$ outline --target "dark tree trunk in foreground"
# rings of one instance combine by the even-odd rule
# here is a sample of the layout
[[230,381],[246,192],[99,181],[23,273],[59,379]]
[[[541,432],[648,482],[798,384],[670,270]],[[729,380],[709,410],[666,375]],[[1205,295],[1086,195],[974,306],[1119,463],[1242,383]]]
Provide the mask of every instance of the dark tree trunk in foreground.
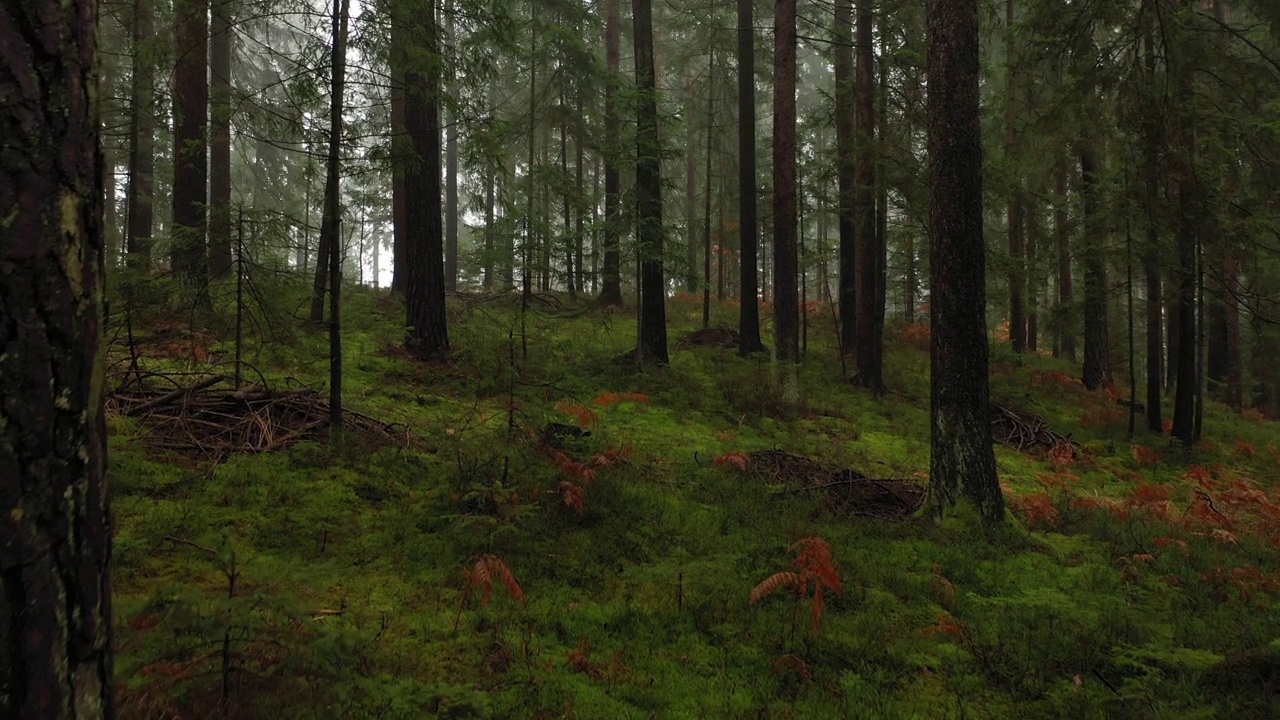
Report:
[[231,135],[232,94],[231,77],[232,55],[232,21],[230,16],[233,6],[231,0],[216,0],[213,4],[209,66],[210,88],[210,151],[209,260],[211,277],[216,279],[230,272],[232,262],[231,219]]
[[0,492],[4,520],[0,525],[0,717],[51,720],[114,718],[109,582],[111,536],[105,476],[106,435],[102,405],[103,365],[99,351],[103,306],[103,191],[94,71],[96,7],[94,0],[25,0],[6,4],[0,24],[0,46],[6,55],[0,77],[0,132],[6,147],[0,155],[0,216],[6,224],[0,245],[0,374],[7,386],[0,398]]
[[151,244],[153,228],[154,179],[154,71],[151,64],[140,50],[152,42],[154,27],[150,0],[134,0],[133,13],[132,101],[130,112],[129,169],[127,189],[127,214],[128,232],[127,249],[129,267],[147,272],[151,265]]
[[946,506],[953,504],[962,493],[975,504],[984,523],[991,524],[1003,520],[1004,501],[998,484],[989,422],[988,341],[985,319],[985,263],[982,224],[982,156],[979,117],[978,0],[927,0],[928,125],[930,176],[931,287],[931,462],[929,504],[933,517],[940,519]]
[[[1198,384],[1196,296],[1197,255],[1197,235],[1199,231],[1198,193],[1192,168],[1184,167],[1179,175],[1177,196],[1178,208],[1176,248],[1177,267],[1176,276],[1177,322],[1170,330],[1177,333],[1176,381],[1172,435],[1180,440],[1185,447],[1191,447],[1195,441],[1195,398]],[[1189,160],[1179,159],[1184,166],[1191,164]],[[1182,133],[1190,134],[1186,129],[1180,129]],[[1185,137],[1183,142],[1191,144]]]
[[605,43],[606,47],[606,65],[604,123],[605,137],[603,141],[604,151],[605,218],[602,244],[604,253],[600,302],[610,305],[622,305],[620,276],[621,272],[621,256],[619,246],[619,236],[622,223],[619,168],[618,138],[620,127],[617,104],[617,87],[620,59],[620,0],[604,0],[606,19]]
[[875,122],[873,56],[872,10],[870,0],[859,0],[857,22],[857,158],[855,184],[856,240],[855,249],[857,277],[855,296],[857,307],[855,314],[856,355],[859,385],[877,392],[882,389],[882,351],[880,323],[884,313],[879,306],[882,268],[876,217],[875,192]]
[[172,234],[173,238],[172,267],[178,279],[207,296],[208,266],[206,256],[206,222],[208,141],[207,134],[208,87],[207,74],[208,28],[208,0],[177,0],[175,7],[177,61],[173,79],[174,111],[174,178],[172,192]]
[[643,359],[665,366],[668,362],[667,332],[665,318],[665,282],[663,266],[663,237],[660,166],[660,145],[658,133],[651,0],[633,0],[633,27],[637,91],[639,95],[637,109],[636,221],[641,263],[641,325],[639,350]]
[[1084,286],[1084,344],[1083,385],[1090,390],[1096,390],[1111,384],[1109,364],[1109,342],[1107,321],[1108,297],[1108,285],[1105,254],[1105,232],[1102,224],[1098,178],[1101,170],[1096,152],[1091,141],[1086,141],[1081,156],[1081,176],[1084,228],[1083,244]]
[[[1163,325],[1162,314],[1163,292],[1161,280],[1160,261],[1161,246],[1156,205],[1160,188],[1160,171],[1159,150],[1162,142],[1160,119],[1154,102],[1149,105],[1143,128],[1143,149],[1145,184],[1145,225],[1146,235],[1142,255],[1145,283],[1146,371],[1146,401],[1145,416],[1148,429],[1156,433],[1162,433],[1161,389],[1163,377]],[[1153,30],[1149,26],[1144,36],[1145,78],[1153,90],[1156,86],[1156,60]]]
[[738,0],[738,24],[739,160],[739,223],[741,260],[740,275],[739,352],[743,357],[764,350],[760,335],[757,268],[757,241],[756,135],[753,0]]
[[[405,184],[407,196],[413,199],[408,208],[405,256],[408,267],[406,286],[407,328],[406,349],[424,359],[443,358],[449,350],[446,320],[442,225],[441,157],[438,102],[440,83],[438,63],[429,68],[415,67],[406,69],[406,125],[409,151],[414,161],[406,170]],[[427,51],[438,56],[435,0],[428,0],[417,16],[415,32],[425,43]]]
[[854,90],[854,69],[851,30],[852,19],[851,0],[835,0],[835,108],[838,200],[837,205],[839,240],[839,287],[837,295],[840,309],[840,336],[842,349],[847,353],[856,345],[856,271],[855,204],[856,160],[854,141],[855,113]]
[[775,7],[775,51],[773,116],[773,206],[775,339],[777,359],[785,363],[794,363],[799,361],[799,302],[797,282],[798,263],[797,246],[796,125],[796,0],[778,0]]

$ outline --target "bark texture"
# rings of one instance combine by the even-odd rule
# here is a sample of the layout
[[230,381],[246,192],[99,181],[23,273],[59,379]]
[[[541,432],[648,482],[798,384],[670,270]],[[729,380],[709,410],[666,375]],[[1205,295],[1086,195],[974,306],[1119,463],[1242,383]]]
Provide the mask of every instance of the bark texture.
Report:
[[606,70],[604,109],[604,152],[605,218],[602,242],[603,248],[603,263],[600,302],[609,305],[621,305],[621,258],[619,246],[619,237],[622,224],[619,167],[617,145],[620,128],[617,105],[617,86],[620,61],[620,0],[604,0],[606,20],[605,38]]
[[[441,359],[448,353],[449,345],[446,320],[442,220],[441,156],[438,101],[440,85],[439,62],[418,62],[406,69],[406,129],[413,161],[405,170],[406,195],[416,200],[408,206],[405,255],[408,271],[406,282],[407,332],[406,349],[424,359]],[[417,14],[416,32],[426,53],[438,58],[435,0],[428,0]]]
[[840,308],[840,334],[842,348],[848,353],[856,344],[856,274],[855,203],[856,157],[854,143],[855,109],[854,94],[854,68],[851,30],[852,22],[852,0],[835,0],[834,18],[835,62],[835,123],[837,147],[837,209],[839,240],[839,287],[837,295]]
[[740,276],[739,339],[739,353],[744,357],[764,349],[760,336],[757,266],[758,235],[757,222],[755,72],[754,67],[754,25],[752,0],[738,0],[738,55],[739,215]]
[[978,0],[926,0],[931,257],[931,460],[929,508],[936,519],[962,494],[975,504],[985,524],[1002,521],[1005,504],[998,484],[989,422],[988,341],[985,319],[985,262],[983,238],[982,157],[979,117]]
[[103,198],[97,94],[94,76],[96,1],[23,0],[0,9],[0,44],[6,58],[0,75],[0,136],[6,138],[0,153],[0,369],[6,388],[0,395],[0,569],[0,718],[82,719],[113,718],[109,568],[111,536],[105,476],[106,437],[102,407],[103,362],[99,347],[103,308]]
[[799,361],[799,323],[797,275],[798,269],[796,155],[796,0],[778,0],[775,6],[775,49],[773,117],[773,192],[774,296],[775,339],[777,358],[784,363],[794,363]]
[[662,207],[658,118],[656,100],[656,83],[651,0],[633,0],[633,26],[637,91],[639,95],[637,109],[636,220],[641,262],[641,325],[639,350],[643,359],[663,365],[669,363],[665,315],[665,282],[663,264],[664,231],[662,221]]
[[173,270],[180,280],[203,291],[208,282],[208,266],[206,256],[206,224],[208,140],[207,133],[208,88],[207,71],[208,35],[208,0],[176,0],[175,9],[177,60],[174,75],[174,177],[172,195]]

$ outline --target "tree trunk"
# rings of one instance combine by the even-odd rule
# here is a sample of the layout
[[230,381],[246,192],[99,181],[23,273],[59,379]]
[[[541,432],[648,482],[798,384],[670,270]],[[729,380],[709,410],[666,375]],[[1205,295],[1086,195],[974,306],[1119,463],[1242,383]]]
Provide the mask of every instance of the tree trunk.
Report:
[[757,246],[756,123],[754,52],[754,24],[752,0],[738,0],[738,44],[737,48],[739,108],[738,126],[739,142],[739,242],[741,254],[739,312],[739,353],[745,357],[764,350],[760,334],[757,268]]
[[57,720],[114,719],[109,569],[112,537],[105,470],[107,446],[102,400],[104,366],[100,343],[103,320],[104,241],[100,130],[95,74],[97,9],[95,1],[26,0],[6,4],[0,26],[5,71],[0,72],[0,133],[6,146],[0,157],[0,218],[5,218],[0,250],[0,349],[0,375],[7,385],[0,403],[0,503],[5,520],[0,525],[0,717]]
[[684,210],[686,227],[685,262],[685,292],[694,293],[697,288],[696,256],[697,238],[696,210],[697,200],[696,177],[697,159],[697,135],[693,120],[695,116],[694,107],[695,73],[690,62],[688,82],[686,86],[685,129],[685,202]]
[[[414,161],[405,171],[405,185],[407,196],[415,200],[408,207],[406,256],[408,271],[406,290],[407,328],[406,349],[422,359],[438,359],[448,354],[449,346],[446,320],[442,225],[441,158],[439,132],[439,111],[440,69],[437,62],[425,67],[405,67],[405,117],[409,149]],[[416,26],[425,50],[434,57],[439,58],[435,5],[436,0],[428,0],[418,13]]]
[[877,309],[878,289],[883,282],[879,277],[881,266],[877,234],[875,207],[876,172],[875,133],[875,76],[873,70],[873,14],[870,0],[858,0],[857,23],[857,118],[855,200],[856,231],[855,264],[857,268],[855,326],[858,381],[862,387],[878,392],[882,390],[882,351],[877,319],[880,315]]
[[704,181],[703,271],[702,284],[702,329],[709,329],[710,317],[711,265],[712,246],[711,239],[711,206],[712,184],[713,130],[715,126],[715,107],[714,103],[715,93],[715,54],[713,48],[709,55],[708,82],[708,97],[706,117],[706,151]]
[[1024,207],[1024,220],[1026,224],[1027,232],[1025,247],[1026,268],[1024,277],[1028,279],[1026,299],[1027,303],[1026,322],[1026,350],[1033,353],[1038,350],[1039,296],[1043,277],[1038,266],[1038,249],[1044,235],[1039,197],[1029,200],[1029,207]]
[[838,194],[839,266],[840,346],[844,352],[850,352],[856,345],[857,274],[855,221],[856,185],[855,118],[853,39],[850,32],[852,23],[852,0],[835,0],[834,19],[835,63],[835,116]]
[[575,258],[572,282],[574,290],[580,295],[585,289],[584,249],[585,235],[584,156],[583,118],[585,113],[581,89],[575,86],[577,119],[574,124],[575,168],[575,206],[574,249]]
[[174,173],[171,220],[173,240],[172,267],[179,280],[196,289],[207,299],[208,266],[206,256],[206,223],[208,139],[207,133],[208,85],[207,77],[208,31],[208,0],[176,0],[175,9],[177,59],[173,81],[174,111]]
[[798,267],[797,244],[796,133],[796,0],[778,0],[775,6],[775,17],[773,125],[773,184],[774,308],[776,353],[778,360],[784,363],[799,362],[799,327],[797,273]]
[[1061,353],[1074,362],[1076,358],[1075,319],[1072,270],[1072,258],[1070,244],[1071,233],[1069,225],[1067,209],[1068,205],[1067,192],[1068,172],[1066,163],[1060,161],[1057,168],[1056,177],[1054,218],[1057,252],[1058,270],[1058,302],[1058,347]]
[[231,83],[233,22],[230,16],[234,7],[231,0],[215,0],[213,4],[209,66],[210,92],[210,178],[209,227],[210,275],[214,280],[230,272],[232,261],[231,222],[231,143],[232,87]]
[[[458,251],[459,229],[458,170],[458,117],[453,110],[449,109],[445,117],[446,149],[446,187],[444,269],[446,289],[450,292],[457,292],[459,269]],[[444,61],[447,69],[448,77],[453,77],[456,70],[452,57],[452,48],[455,36],[454,8],[451,2],[449,7],[445,9],[446,44],[442,47],[441,54],[448,53],[450,57]],[[449,89],[457,95],[456,86]]]
[[393,242],[392,247],[392,291],[401,294],[405,294],[409,273],[407,252],[409,231],[408,220],[409,205],[405,183],[408,161],[412,151],[406,128],[406,102],[405,73],[403,59],[407,49],[405,45],[406,19],[393,14],[391,31],[390,72],[390,105],[392,177]]
[[127,191],[128,252],[128,266],[136,270],[149,271],[152,263],[151,246],[153,227],[154,177],[154,135],[155,131],[154,104],[154,69],[142,50],[153,42],[153,15],[149,0],[134,0],[133,7],[132,90],[133,100],[130,107],[129,171]]
[[1092,140],[1086,140],[1081,155],[1081,168],[1084,230],[1084,346],[1083,383],[1088,390],[1096,390],[1111,384],[1109,364],[1109,342],[1107,322],[1108,302],[1108,286],[1105,253],[1105,231],[1102,225],[1098,180],[1101,170]]
[[979,108],[978,0],[926,0],[930,185],[931,277],[931,460],[929,508],[936,520],[963,492],[976,506],[985,525],[1002,521],[1005,506],[997,479],[989,419],[988,338],[984,315],[986,305]]
[[603,140],[605,199],[605,216],[603,236],[604,262],[600,302],[607,305],[621,305],[621,257],[619,245],[619,238],[622,222],[618,151],[620,127],[617,104],[620,46],[620,0],[604,0],[606,19],[605,43],[606,47],[606,65],[604,122],[605,136]]
[[330,130],[327,157],[325,203],[322,236],[328,234],[330,249],[328,271],[330,306],[330,386],[329,403],[331,438],[337,438],[343,425],[342,387],[343,373],[340,314],[342,249],[341,244],[340,155],[343,133],[343,118],[347,36],[350,0],[340,0],[333,19]]
[[663,366],[668,363],[667,332],[665,318],[665,283],[663,267],[663,238],[660,160],[661,147],[658,133],[651,0],[632,0],[637,102],[636,222],[641,262],[641,325],[639,351],[642,358]]
[[[1020,179],[1015,176],[1009,189],[1007,211],[1007,238],[1010,267],[1008,276],[1009,296],[1009,335],[1013,352],[1022,353],[1026,348],[1025,321],[1023,304],[1024,286],[1024,272],[1021,266],[1023,258],[1023,212]],[[1005,91],[1005,150],[1010,166],[1016,168],[1018,161],[1018,142],[1017,72],[1014,59],[1013,0],[1005,0],[1005,15],[1006,86]]]

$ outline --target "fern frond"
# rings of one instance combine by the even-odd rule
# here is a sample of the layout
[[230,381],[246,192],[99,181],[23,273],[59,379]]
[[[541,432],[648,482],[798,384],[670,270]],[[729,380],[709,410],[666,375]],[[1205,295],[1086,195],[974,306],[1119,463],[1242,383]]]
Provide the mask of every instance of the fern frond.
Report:
[[811,633],[816,633],[818,630],[824,606],[823,594],[821,585],[818,585],[815,590],[811,611],[811,624],[810,629]]
[[525,603],[525,596],[521,587],[504,561],[500,558],[486,555],[489,574],[498,578],[506,588],[510,596],[521,603]]
[[753,588],[750,593],[749,598],[750,603],[754,603],[772,592],[779,587],[800,587],[800,577],[797,573],[790,571],[780,571],[770,576]]

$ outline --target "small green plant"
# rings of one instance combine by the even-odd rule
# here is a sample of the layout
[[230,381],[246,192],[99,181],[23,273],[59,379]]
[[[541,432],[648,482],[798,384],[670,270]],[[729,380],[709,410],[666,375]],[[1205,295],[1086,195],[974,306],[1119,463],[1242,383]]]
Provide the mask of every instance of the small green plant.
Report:
[[788,550],[798,553],[792,564],[794,570],[776,572],[754,587],[749,596],[750,602],[754,604],[780,587],[794,588],[798,599],[811,594],[811,632],[817,633],[824,607],[823,588],[839,593],[843,591],[838,571],[833,564],[830,545],[823,539],[815,536],[802,539],[793,544]]

